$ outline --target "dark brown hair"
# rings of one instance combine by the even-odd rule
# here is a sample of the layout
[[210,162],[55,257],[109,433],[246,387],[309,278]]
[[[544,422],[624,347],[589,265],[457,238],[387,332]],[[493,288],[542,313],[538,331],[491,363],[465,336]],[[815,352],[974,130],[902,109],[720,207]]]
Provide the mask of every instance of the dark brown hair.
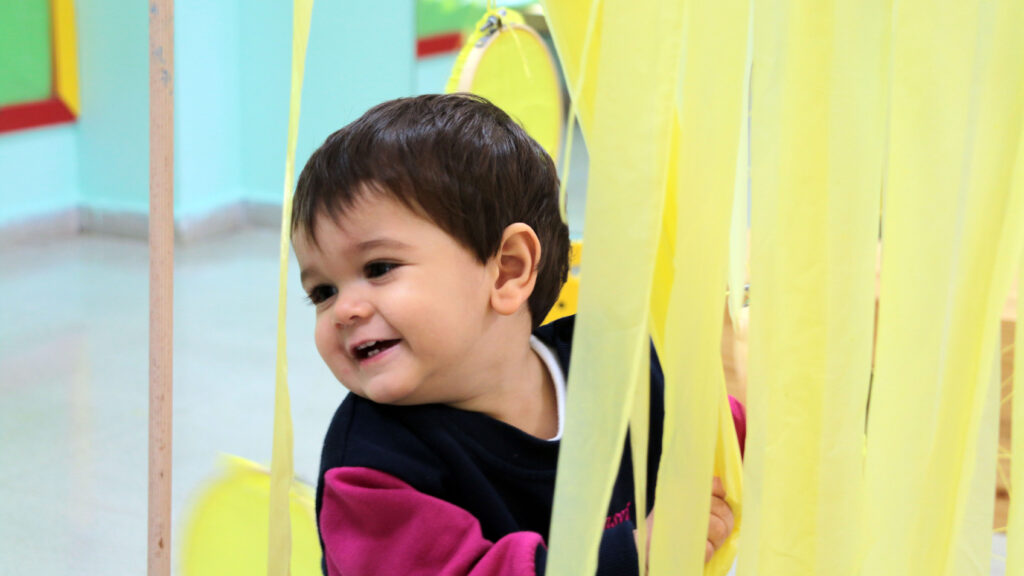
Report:
[[519,221],[530,226],[538,236],[542,247],[536,285],[528,303],[534,326],[539,325],[553,305],[567,277],[569,248],[568,228],[561,217],[558,201],[559,182],[553,160],[513,119],[484,98],[466,93],[399,98],[373,107],[360,118],[329,136],[308,160],[300,176],[293,202],[291,232],[301,231],[316,245],[314,222],[321,213],[338,220],[367,189],[393,197],[417,213],[423,215],[472,252],[482,264],[498,252],[504,228]]

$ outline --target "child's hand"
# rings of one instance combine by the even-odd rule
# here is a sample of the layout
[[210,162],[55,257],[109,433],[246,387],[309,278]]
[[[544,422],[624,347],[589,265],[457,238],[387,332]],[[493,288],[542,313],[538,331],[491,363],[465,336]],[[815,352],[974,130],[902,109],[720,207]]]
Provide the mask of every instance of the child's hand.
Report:
[[706,546],[705,562],[709,561],[716,550],[720,548],[734,528],[734,516],[732,511],[725,500],[726,494],[720,479],[716,476],[713,480],[708,535]]
[[[705,563],[709,562],[715,551],[721,547],[734,528],[734,516],[732,511],[725,500],[726,493],[720,479],[716,476],[713,481],[708,532],[706,544]],[[648,556],[653,529],[654,511],[653,509],[646,519],[647,525],[647,547]]]

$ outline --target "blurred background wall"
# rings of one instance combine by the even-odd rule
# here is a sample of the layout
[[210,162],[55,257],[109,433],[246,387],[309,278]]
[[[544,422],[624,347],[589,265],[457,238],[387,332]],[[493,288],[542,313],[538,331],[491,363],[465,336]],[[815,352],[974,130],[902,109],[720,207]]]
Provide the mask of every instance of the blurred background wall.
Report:
[[[180,231],[196,227],[210,219],[237,218],[240,205],[279,205],[282,193],[291,59],[291,6],[285,2],[263,2],[178,0],[175,15],[175,173],[175,209]],[[76,220],[80,228],[143,235],[148,201],[148,16],[145,3],[122,0],[92,0],[76,4],[82,113],[74,123],[0,134],[0,229],[53,217]],[[454,56],[416,60],[415,3],[402,0],[379,0],[372,2],[317,2],[309,47],[297,159],[298,167],[327,135],[382,100],[419,92],[442,90]]]

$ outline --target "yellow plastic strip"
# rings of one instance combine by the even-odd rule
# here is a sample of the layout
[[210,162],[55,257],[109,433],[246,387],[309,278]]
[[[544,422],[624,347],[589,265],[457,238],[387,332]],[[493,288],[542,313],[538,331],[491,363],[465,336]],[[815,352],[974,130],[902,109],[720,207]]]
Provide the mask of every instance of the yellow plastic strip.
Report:
[[78,117],[80,110],[79,83],[77,55],[77,49],[74,5],[73,0],[51,0],[51,11],[53,16],[56,93],[74,115]]
[[[753,73],[752,181],[750,346],[748,400],[749,423],[744,468],[745,521],[737,573],[741,575],[837,575],[857,573],[862,540],[859,520],[864,502],[862,480],[865,411],[870,377],[879,186],[882,177],[888,4],[882,0],[818,3],[795,0],[757,0]],[[885,569],[875,574],[899,574]]]
[[289,255],[289,238],[294,180],[295,151],[297,142],[304,68],[314,0],[294,0],[293,9],[292,71],[291,78],[288,139],[287,144],[281,229],[277,348],[273,446],[271,469],[267,575],[272,576],[288,576],[291,561],[290,490],[294,475],[293,452],[293,436],[287,375],[286,328],[286,302]]
[[[676,271],[676,281],[655,287],[655,295],[667,293],[667,305],[656,297],[652,304],[653,325],[665,327],[654,332],[666,378],[665,406],[666,415],[651,556],[651,574],[726,574],[735,556],[738,528],[742,521],[740,456],[727,399],[721,355],[722,317],[739,136],[744,122],[744,83],[749,21],[749,0],[691,0],[685,3],[681,76],[678,86],[673,139],[677,144],[670,162],[667,193],[675,198],[672,215],[666,212],[666,226],[674,226],[671,255],[662,250],[657,267]],[[737,522],[737,529],[726,544],[705,567],[704,558],[713,473],[721,476]],[[720,422],[727,425],[726,452],[732,459],[725,471],[714,470]]]
[[[1021,261],[1018,272],[1017,291],[1017,314],[1014,339],[1014,361],[1012,413],[1012,421],[1018,424],[1012,427],[1011,450],[1011,496],[1009,504],[1007,539],[1007,555],[1006,576],[1024,576],[1024,465],[1012,466],[1012,463],[1024,463],[1024,425],[1019,424],[1024,422],[1024,391],[1024,365],[1024,289],[1024,261]],[[1018,155],[1017,165],[1019,174],[1016,186],[1022,186],[1020,171],[1024,170],[1024,148],[1020,148]]]
[[[638,3],[605,3],[600,40],[603,49],[596,65],[596,86],[592,130],[586,137],[590,154],[590,171],[584,229],[599,232],[587,235],[572,365],[569,374],[570,399],[558,471],[550,537],[549,572],[552,576],[594,573],[607,505],[620,460],[628,415],[632,409],[637,374],[644,374],[642,349],[649,344],[648,307],[664,190],[674,92],[682,30],[682,9],[676,3],[656,4],[650,0]],[[547,13],[556,42],[567,21],[558,17],[578,19],[578,13],[559,11]],[[588,104],[580,102],[581,120]]]

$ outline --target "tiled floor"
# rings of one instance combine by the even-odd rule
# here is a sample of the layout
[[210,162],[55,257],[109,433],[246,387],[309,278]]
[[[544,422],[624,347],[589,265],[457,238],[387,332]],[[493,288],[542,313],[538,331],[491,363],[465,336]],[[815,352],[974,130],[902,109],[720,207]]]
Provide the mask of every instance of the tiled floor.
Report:
[[[145,243],[108,237],[82,236],[53,242],[0,248],[0,575],[142,575],[146,570],[148,355],[148,253]],[[174,508],[175,547],[181,542],[180,526],[191,495],[217,468],[219,455],[228,452],[262,463],[270,462],[275,354],[278,238],[274,230],[249,230],[177,248],[175,287]],[[317,357],[312,342],[312,312],[302,300],[293,263],[290,278],[288,340],[292,408],[295,430],[295,467],[299,477],[315,478],[321,435],[343,391]],[[1004,574],[1005,536],[996,535],[992,574]]]

